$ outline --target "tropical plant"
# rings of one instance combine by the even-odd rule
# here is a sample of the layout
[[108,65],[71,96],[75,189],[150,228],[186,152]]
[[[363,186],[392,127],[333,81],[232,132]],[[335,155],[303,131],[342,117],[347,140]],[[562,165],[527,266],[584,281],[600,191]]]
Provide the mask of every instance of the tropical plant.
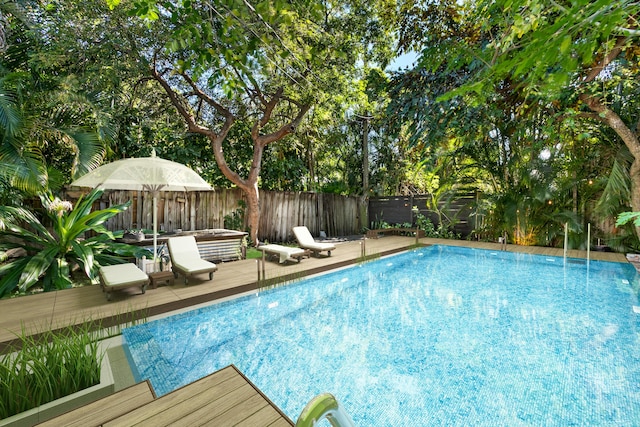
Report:
[[618,218],[616,222],[616,226],[618,226],[626,224],[632,221],[635,226],[640,227],[640,212],[625,212],[620,214],[619,214]]
[[[14,188],[32,195],[40,193],[43,187],[58,189],[76,173],[81,174],[97,166],[104,155],[103,141],[97,128],[96,111],[92,109],[91,96],[81,92],[76,86],[74,77],[68,68],[52,59],[63,57],[50,54],[46,49],[53,44],[43,40],[47,31],[37,31],[36,23],[43,15],[34,16],[32,6],[19,2],[4,2],[0,7],[3,29],[7,29],[6,50],[0,59],[0,103],[0,179]],[[17,205],[14,198],[2,198],[3,204]],[[72,57],[65,51],[64,57]]]
[[[539,114],[540,110],[536,105],[557,110],[556,121],[578,130],[577,124],[597,126],[615,133],[617,141],[624,144],[633,158],[629,168],[630,192],[627,202],[633,211],[640,211],[640,136],[637,130],[635,115],[638,89],[637,46],[638,28],[636,19],[640,11],[640,4],[630,0],[619,1],[613,8],[610,2],[583,0],[568,2],[547,2],[536,0],[483,0],[472,4],[473,12],[467,22],[474,32],[485,37],[480,44],[477,37],[467,39],[477,41],[455,50],[448,50],[442,58],[450,66],[468,70],[469,79],[439,99],[452,101],[458,99],[473,105],[491,104],[500,90],[519,94],[523,101],[517,109],[525,115]],[[578,144],[584,145],[589,139],[578,139]],[[640,238],[640,229],[635,230]]]
[[0,297],[17,289],[21,292],[25,292],[37,284],[41,285],[44,291],[72,287],[71,271],[77,268],[82,269],[88,278],[95,282],[98,266],[125,262],[124,257],[139,257],[152,255],[148,250],[134,246],[114,242],[114,235],[104,227],[104,223],[110,218],[127,209],[131,202],[92,212],[92,205],[102,194],[103,190],[93,190],[89,195],[80,198],[74,207],[70,202],[61,200],[50,193],[40,196],[44,216],[52,226],[48,228],[35,213],[23,207],[0,206],[0,251],[5,254],[8,249],[22,248],[25,252],[23,256],[8,260],[0,265]]
[[239,207],[231,213],[224,216],[224,226],[226,229],[242,231],[244,226],[245,218],[245,214],[246,204],[243,199],[238,202]]
[[435,226],[432,221],[421,213],[416,213],[416,224],[419,229],[424,231],[425,237],[435,238],[454,239],[460,239],[460,234],[455,233],[455,231],[446,226],[444,223],[440,223],[437,228]]

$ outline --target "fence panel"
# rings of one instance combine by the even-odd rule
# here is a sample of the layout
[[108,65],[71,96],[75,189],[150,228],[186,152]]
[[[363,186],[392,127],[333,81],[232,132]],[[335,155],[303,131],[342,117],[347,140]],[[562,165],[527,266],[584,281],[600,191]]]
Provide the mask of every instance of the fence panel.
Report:
[[[420,195],[418,196],[400,196],[371,198],[369,202],[368,211],[369,228],[377,228],[376,222],[384,221],[389,224],[415,223],[413,207],[415,206],[418,212],[431,220],[437,228],[440,222],[440,218],[436,212],[428,208],[426,203],[430,201],[430,195]],[[453,229],[464,237],[468,236],[475,227],[475,214],[476,194],[458,194],[453,199],[439,202],[438,206],[442,213],[454,224]]]
[[[345,196],[304,192],[282,192],[260,191],[261,213],[259,228],[259,239],[274,242],[293,241],[292,227],[299,225],[306,225],[314,236],[318,236],[322,230],[329,236],[341,236],[361,233],[366,221],[366,199],[358,196]],[[170,232],[177,229],[188,230],[199,230],[224,228],[224,216],[233,214],[240,206],[239,202],[245,199],[240,189],[221,189],[221,190],[197,192],[159,192],[158,197],[158,230]],[[111,231],[139,228],[153,229],[153,198],[151,193],[139,191],[107,190],[94,208],[101,209],[130,201],[131,205],[128,210],[112,218],[104,225]],[[75,201],[83,192],[75,191],[67,191],[66,197]]]

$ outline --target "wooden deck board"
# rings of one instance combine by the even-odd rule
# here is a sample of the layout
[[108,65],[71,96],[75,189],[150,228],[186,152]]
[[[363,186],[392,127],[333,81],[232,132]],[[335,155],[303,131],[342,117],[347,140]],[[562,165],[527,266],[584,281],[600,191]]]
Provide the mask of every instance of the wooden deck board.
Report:
[[135,425],[154,417],[172,417],[174,416],[163,412],[174,407],[183,406],[188,409],[192,410],[195,401],[193,395],[197,397],[208,390],[212,394],[228,392],[242,386],[243,382],[237,376],[233,370],[226,368],[211,375],[190,384],[189,388],[183,387],[165,395],[146,406],[144,411],[128,413],[126,419],[116,419],[106,425],[122,426],[131,425]]
[[212,418],[209,412],[205,425],[234,426],[240,422],[241,422],[270,404],[262,396],[256,393],[250,385],[250,396],[242,396],[242,406],[233,404],[225,411]]
[[206,377],[163,396],[145,405],[120,416],[104,424],[105,427],[130,426],[186,426],[207,425],[230,426],[244,423],[243,425],[265,426],[278,422],[286,426],[293,426],[292,422],[285,416],[249,381],[233,366],[229,366]]
[[[236,426],[243,427],[266,426],[272,425],[277,422],[282,420],[281,414],[276,411],[271,405],[267,405],[262,408],[254,413],[250,416],[242,420],[236,424]],[[281,425],[290,426],[286,423]]]
[[193,411],[172,423],[172,426],[179,427],[183,426],[188,427],[196,425],[234,425],[234,423],[226,422],[222,422],[219,420],[229,420],[232,418],[224,415],[232,412],[244,414],[240,420],[247,417],[247,413],[251,414],[257,411],[252,407],[259,403],[261,408],[269,405],[262,397],[253,393],[252,387],[245,383],[239,388],[225,394],[221,394],[220,398],[206,401],[201,407]]
[[[129,417],[124,418],[125,423],[142,426],[179,425],[187,426],[197,424],[200,417],[193,417],[194,412],[198,412],[200,416],[204,414],[208,417],[217,417],[236,406],[244,409],[246,402],[250,399],[252,388],[240,377],[237,377],[206,390],[192,394],[190,387],[186,387],[182,390],[187,398],[179,402],[167,399],[160,399],[156,400],[157,405],[149,405],[136,411],[133,423]],[[187,422],[183,422],[186,418]]]
[[[291,427],[292,424],[282,418],[281,418],[277,420],[268,425],[268,427]],[[262,424],[241,424],[239,425],[248,426],[259,426]]]
[[153,401],[155,397],[147,380],[113,394],[37,425],[41,427],[55,427],[59,426],[72,427],[84,427],[99,426],[106,422],[129,412]]

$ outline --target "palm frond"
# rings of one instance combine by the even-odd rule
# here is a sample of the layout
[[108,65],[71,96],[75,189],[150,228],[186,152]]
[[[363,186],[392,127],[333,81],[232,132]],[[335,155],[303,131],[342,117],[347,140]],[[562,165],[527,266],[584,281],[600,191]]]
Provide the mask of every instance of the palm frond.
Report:
[[633,159],[626,147],[622,150],[617,155],[608,178],[607,183],[600,198],[596,204],[595,211],[602,216],[615,216],[626,206],[631,195],[629,169]]
[[0,297],[2,297],[15,289],[18,285],[22,272],[29,261],[31,257],[22,257],[13,261],[1,264],[0,267]]
[[46,187],[48,177],[46,168],[43,162],[43,156],[41,151],[38,146],[30,144],[24,144],[22,140],[16,136],[5,136],[0,147],[0,176],[2,176],[13,186],[21,190],[34,194]]
[[99,138],[97,133],[84,131],[68,131],[67,134],[72,140],[75,148],[74,153],[74,162],[71,173],[73,177],[81,176],[101,165],[106,153],[105,149]]
[[12,136],[16,135],[21,126],[22,118],[19,109],[16,104],[16,94],[5,86],[5,78],[0,79],[0,126],[4,130],[4,134]]

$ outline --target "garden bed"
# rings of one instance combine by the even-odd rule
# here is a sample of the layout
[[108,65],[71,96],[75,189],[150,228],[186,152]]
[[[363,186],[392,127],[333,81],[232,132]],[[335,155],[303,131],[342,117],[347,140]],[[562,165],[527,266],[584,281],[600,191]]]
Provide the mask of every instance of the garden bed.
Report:
[[106,351],[108,340],[100,343],[104,351],[104,356],[101,363],[100,380],[98,384],[69,395],[7,418],[0,420],[0,427],[29,427],[90,403],[113,393],[115,389],[114,384],[114,378],[111,369],[109,358]]

